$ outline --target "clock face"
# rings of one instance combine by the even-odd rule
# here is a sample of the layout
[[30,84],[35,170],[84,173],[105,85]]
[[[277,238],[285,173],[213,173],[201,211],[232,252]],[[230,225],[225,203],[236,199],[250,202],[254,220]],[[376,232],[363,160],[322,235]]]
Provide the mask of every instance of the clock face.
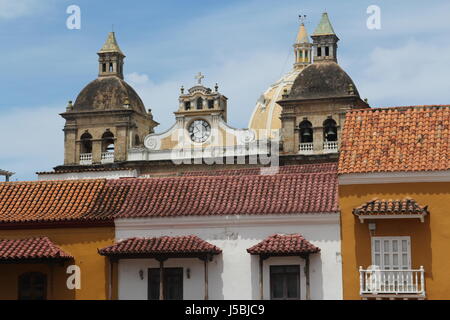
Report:
[[190,125],[188,131],[189,131],[189,135],[192,141],[197,143],[201,143],[206,141],[209,137],[211,133],[211,128],[209,123],[203,120],[194,120]]

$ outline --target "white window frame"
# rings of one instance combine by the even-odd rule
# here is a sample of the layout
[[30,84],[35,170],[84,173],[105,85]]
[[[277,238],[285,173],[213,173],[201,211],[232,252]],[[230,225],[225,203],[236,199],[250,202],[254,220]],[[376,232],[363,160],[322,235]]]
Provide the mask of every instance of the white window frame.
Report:
[[[403,236],[399,237],[371,237],[371,247],[372,265],[376,265],[376,260],[375,255],[378,253],[380,256],[380,262],[379,267],[383,270],[411,270],[411,238],[408,236]],[[407,258],[407,266],[403,265],[402,260],[404,252],[403,253],[401,244],[402,244],[405,239],[407,242],[407,252],[406,250]],[[380,240],[380,251],[378,252],[375,251],[375,242]],[[397,254],[398,264],[397,268],[393,265],[394,255]],[[386,253],[384,245],[385,241],[389,241],[389,249]],[[397,251],[395,252],[392,250],[393,246],[393,241],[397,241]],[[388,263],[386,263],[385,259],[385,255],[388,255]]]

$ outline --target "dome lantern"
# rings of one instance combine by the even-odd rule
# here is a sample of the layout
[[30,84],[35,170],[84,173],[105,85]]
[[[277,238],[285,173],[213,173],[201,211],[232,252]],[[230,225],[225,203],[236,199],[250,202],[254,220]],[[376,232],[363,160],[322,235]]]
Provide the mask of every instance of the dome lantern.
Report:
[[122,52],[118,45],[114,32],[110,32],[105,43],[98,53],[99,57],[99,77],[112,76],[116,76],[123,80],[123,67],[125,55]]

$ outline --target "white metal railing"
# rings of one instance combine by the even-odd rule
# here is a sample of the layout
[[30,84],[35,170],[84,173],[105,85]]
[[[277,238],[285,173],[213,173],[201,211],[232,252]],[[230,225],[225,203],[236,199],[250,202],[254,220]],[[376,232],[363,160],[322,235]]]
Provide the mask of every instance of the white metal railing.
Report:
[[339,148],[338,141],[324,141],[323,149],[325,153],[333,153],[338,152],[338,146]]
[[420,269],[412,270],[398,270],[370,269],[365,270],[361,267],[359,268],[360,278],[360,295],[371,294],[410,294],[425,295],[425,279],[424,275],[425,271],[422,265]]
[[101,155],[101,163],[113,163],[114,161],[114,152],[102,152]]
[[83,165],[88,165],[92,164],[92,153],[83,153],[81,154],[80,155],[80,164]]
[[299,146],[299,153],[302,154],[312,154],[314,150],[314,145],[311,141],[311,143],[300,143]]

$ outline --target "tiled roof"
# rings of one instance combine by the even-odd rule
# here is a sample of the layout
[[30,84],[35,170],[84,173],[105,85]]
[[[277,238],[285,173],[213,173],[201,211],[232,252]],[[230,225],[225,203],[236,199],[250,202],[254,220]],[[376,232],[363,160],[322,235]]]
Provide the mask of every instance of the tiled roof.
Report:
[[184,172],[180,174],[183,176],[229,176],[236,175],[240,176],[244,175],[279,174],[307,173],[333,172],[337,172],[337,163],[333,162],[327,163],[313,164],[299,165],[292,165],[276,167],[270,167],[254,168],[242,169],[222,170],[200,171],[194,171]]
[[[208,215],[267,214],[326,213],[338,212],[336,166],[324,166],[302,168],[294,166],[290,168],[294,173],[270,175],[248,175],[165,177],[145,179],[137,178],[115,179],[111,180],[101,179],[0,183],[0,227],[18,223],[70,223],[87,222],[110,223],[115,216],[121,218]],[[315,173],[298,173],[311,171]],[[322,168],[321,173],[315,172]]]
[[416,201],[412,199],[407,198],[402,200],[384,200],[374,199],[354,209],[353,213],[358,216],[363,215],[416,215],[414,214],[420,215],[427,214],[428,212],[427,206],[423,206],[419,205]]
[[167,254],[217,254],[221,253],[221,249],[193,235],[188,236],[183,236],[171,237],[167,236],[151,238],[132,238],[121,241],[111,246],[109,246],[99,250],[99,254],[106,256],[123,255],[135,255],[146,254],[150,255]]
[[121,218],[193,216],[234,215],[317,213],[331,213],[338,212],[337,187],[337,173],[323,173],[295,174],[232,176],[211,176],[167,178],[133,179],[110,180],[108,184],[129,190],[124,204],[116,217]]
[[320,252],[320,248],[316,247],[299,234],[295,234],[285,235],[276,234],[267,238],[261,242],[252,247],[248,249],[247,248],[247,252],[254,255],[271,255],[269,254],[277,255],[281,255],[308,254]]
[[9,240],[0,240],[0,261],[20,260],[43,259],[70,259],[74,257],[63,251],[46,237],[42,237],[40,238],[33,238]]
[[105,180],[82,180],[68,181],[23,182],[0,183],[0,223],[15,223],[46,222],[84,220],[103,220],[110,219],[114,213],[116,209],[120,207],[124,199],[125,189],[120,187],[110,187]]
[[339,174],[356,173],[379,172],[437,171],[450,169],[450,106],[422,106],[418,107],[376,108],[347,112],[341,146],[339,169]]

